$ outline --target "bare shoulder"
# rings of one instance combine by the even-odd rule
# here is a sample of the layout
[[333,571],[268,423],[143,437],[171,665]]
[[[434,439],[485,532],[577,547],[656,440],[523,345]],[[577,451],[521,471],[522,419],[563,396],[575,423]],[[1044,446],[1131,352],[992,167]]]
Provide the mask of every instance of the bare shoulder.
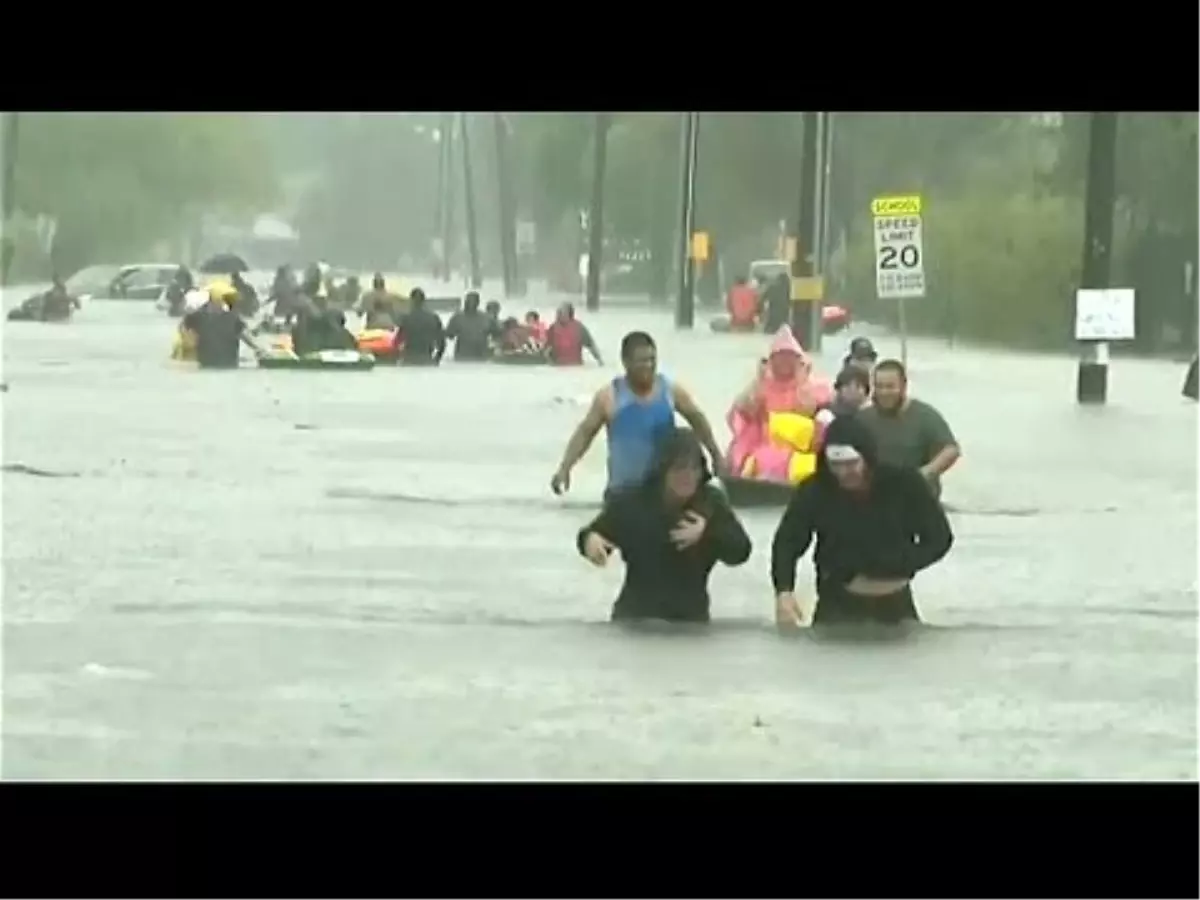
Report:
[[600,388],[594,395],[591,407],[592,411],[603,416],[606,422],[611,418],[615,405],[615,396],[612,384],[610,383]]
[[685,386],[674,380],[669,380],[668,384],[671,397],[677,407],[689,407],[695,405],[692,395]]

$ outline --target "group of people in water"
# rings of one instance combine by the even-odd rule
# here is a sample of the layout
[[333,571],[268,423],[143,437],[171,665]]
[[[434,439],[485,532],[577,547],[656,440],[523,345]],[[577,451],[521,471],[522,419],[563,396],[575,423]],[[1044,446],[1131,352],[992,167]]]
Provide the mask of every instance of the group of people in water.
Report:
[[[855,338],[832,384],[819,375],[787,325],[780,325],[750,384],[736,398],[728,415],[734,440],[722,449],[708,417],[685,387],[658,371],[658,346],[645,331],[627,334],[619,347],[624,372],[601,386],[570,438],[550,484],[556,494],[570,489],[571,472],[603,429],[608,437],[608,478],[601,512],[577,533],[577,549],[591,563],[602,567],[619,551],[627,570],[613,610],[613,619],[706,622],[710,616],[709,575],[718,562],[735,567],[748,561],[752,542],[726,496],[712,479],[764,478],[793,486],[771,545],[771,576],[779,625],[799,625],[804,614],[796,595],[796,566],[814,544],[815,596],[812,625],[855,622],[897,624],[919,620],[911,589],[914,576],[942,559],[953,545],[952,530],[940,502],[941,478],[957,462],[961,450],[946,420],[933,406],[909,395],[907,372],[899,360],[881,360],[868,338]],[[346,310],[362,314],[367,326],[395,332],[398,361],[414,365],[438,365],[452,342],[456,361],[477,361],[504,354],[537,354],[564,366],[581,364],[586,350],[600,363],[597,344],[570,304],[563,304],[548,325],[533,311],[520,320],[502,317],[498,302],[482,307],[478,293],[468,293],[445,325],[418,287],[401,301],[378,274],[366,293],[340,287],[333,302],[329,282],[314,265],[292,290],[287,271],[279,274],[267,300],[288,324],[294,353],[358,349],[360,339],[346,327]],[[237,275],[207,285],[198,304],[187,271],[181,271],[167,301],[181,312],[180,334],[188,337],[195,360],[204,368],[235,368],[242,344],[263,355],[248,322],[261,308],[255,290]],[[57,280],[41,302],[54,316],[71,299]]]
[[[797,480],[772,542],[771,577],[776,599],[776,620],[782,626],[800,625],[804,614],[795,592],[797,564],[814,543],[816,605],[811,616],[813,625],[868,622],[892,625],[919,620],[910,585],[917,573],[939,562],[950,550],[954,537],[939,499],[942,476],[957,462],[961,450],[947,422],[933,406],[909,395],[906,369],[899,360],[879,360],[869,339],[856,338],[831,391],[813,377],[810,362],[785,324],[779,331],[753,385],[735,400],[734,411],[764,427],[773,409],[789,409],[823,421],[810,473]],[[602,428],[608,433],[608,484],[601,513],[577,533],[577,549],[592,564],[603,567],[618,550],[626,565],[625,579],[612,613],[615,620],[649,619],[706,623],[710,618],[709,576],[716,563],[739,566],[751,556],[751,541],[724,492],[711,483],[716,472],[728,479],[737,441],[725,454],[717,444],[710,421],[684,388],[657,371],[657,347],[649,334],[633,331],[620,345],[624,374],[603,385],[570,438],[550,484],[556,494],[569,489],[571,472]],[[676,427],[677,413],[691,428]]]
[[[562,303],[549,325],[543,322],[538,311],[529,311],[522,320],[502,316],[500,303],[493,301],[482,307],[478,292],[468,292],[447,323],[429,307],[423,290],[415,287],[405,298],[390,290],[383,274],[375,274],[369,291],[358,293],[354,276],[339,286],[314,264],[297,280],[286,266],[277,272],[264,309],[254,289],[238,274],[216,280],[199,292],[188,270],[180,269],[166,295],[168,310],[181,317],[173,356],[195,362],[202,368],[235,368],[241,344],[250,347],[259,358],[270,354],[254,340],[265,331],[286,332],[285,351],[299,357],[331,351],[371,352],[377,359],[408,365],[439,365],[451,344],[455,361],[518,360],[559,365],[581,365],[585,351],[601,364],[602,356],[586,325],[577,318],[572,303]],[[356,335],[347,328],[346,312],[361,315],[364,329]],[[265,313],[254,326],[249,323],[260,311]]]

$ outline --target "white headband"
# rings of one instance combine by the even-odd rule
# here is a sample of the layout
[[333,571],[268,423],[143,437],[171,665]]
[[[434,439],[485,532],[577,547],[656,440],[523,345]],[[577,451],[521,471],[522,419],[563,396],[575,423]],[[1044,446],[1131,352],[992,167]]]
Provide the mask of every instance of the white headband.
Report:
[[862,458],[861,454],[853,447],[849,445],[837,444],[826,446],[824,453],[827,459],[831,462],[839,462],[844,463],[857,461]]

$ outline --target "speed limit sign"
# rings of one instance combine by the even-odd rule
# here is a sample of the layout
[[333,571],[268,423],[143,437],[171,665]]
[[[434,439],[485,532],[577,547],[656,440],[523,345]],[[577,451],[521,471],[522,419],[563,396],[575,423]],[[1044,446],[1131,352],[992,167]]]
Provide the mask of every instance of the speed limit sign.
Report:
[[873,203],[875,264],[877,295],[882,299],[923,297],[926,292],[922,230],[921,201],[920,196],[879,197]]

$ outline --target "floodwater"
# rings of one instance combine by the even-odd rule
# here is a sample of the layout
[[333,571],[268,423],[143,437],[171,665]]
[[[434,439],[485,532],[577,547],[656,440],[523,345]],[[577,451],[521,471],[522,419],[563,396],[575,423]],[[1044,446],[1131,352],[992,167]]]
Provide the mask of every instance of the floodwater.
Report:
[[603,485],[603,444],[581,465],[569,500],[551,497],[546,484],[588,394],[614,371],[621,333],[642,326],[659,337],[662,368],[688,385],[718,422],[731,396],[752,373],[765,339],[675,332],[668,316],[615,308],[588,319],[610,360],[606,368],[563,371],[461,365],[364,373],[198,372],[166,361],[172,323],[145,305],[94,302],[71,326],[8,325],[5,334],[4,459],[29,470],[4,473],[3,775],[10,778],[752,778],[1196,778],[1196,407],[1180,397],[1181,365],[1116,360],[1107,408],[1075,407],[1072,360],[992,354],[914,341],[914,392],[942,407],[966,452],[946,486],[958,542],[945,563],[918,579],[917,596],[929,626],[901,641],[833,642],[774,634],[767,563],[776,512],[746,514],[756,551],[747,566],[714,574],[714,625],[709,631],[628,633],[604,624],[622,572],[593,570],[574,554],[573,537]]

